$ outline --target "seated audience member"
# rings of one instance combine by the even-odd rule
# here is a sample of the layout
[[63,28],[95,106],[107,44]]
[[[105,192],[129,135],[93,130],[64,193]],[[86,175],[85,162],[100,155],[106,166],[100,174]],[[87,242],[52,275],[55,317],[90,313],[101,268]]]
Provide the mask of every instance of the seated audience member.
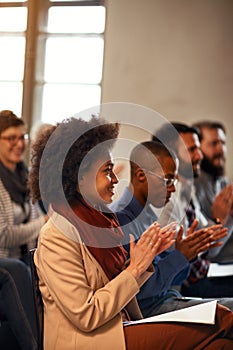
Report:
[[30,274],[27,265],[18,259],[10,258],[0,258],[0,336],[0,348],[6,350],[37,350],[36,337],[36,319],[33,310],[34,308]]
[[12,111],[6,110],[0,111],[0,257],[11,257],[25,259],[27,250],[35,246],[37,237],[40,229],[45,222],[45,217],[39,209],[37,205],[32,206],[29,200],[29,196],[27,186],[28,170],[22,159],[25,149],[26,136],[24,123],[22,119],[17,117]]
[[[25,126],[23,120],[19,118],[11,111],[7,110],[0,111],[0,265],[1,273],[0,296],[0,310],[2,325],[0,328],[0,345],[4,344],[4,349],[11,348],[9,341],[15,341],[23,349],[36,349],[36,345],[34,337],[35,320],[32,311],[32,292],[29,269],[23,262],[27,262],[27,251],[36,245],[36,239],[40,229],[45,222],[45,217],[36,206],[32,206],[29,200],[27,185],[28,171],[26,166],[22,159],[25,150],[26,142]],[[9,337],[11,331],[15,336]]]
[[[176,192],[176,194],[172,196],[171,200],[165,207],[159,218],[159,222],[163,226],[171,221],[176,220],[184,225],[184,234],[195,218],[198,218],[198,228],[212,226],[213,222],[207,219],[201,210],[200,205],[195,195],[195,189],[193,183],[193,176],[198,177],[200,170],[200,164],[202,160],[202,155],[197,130],[182,123],[172,123],[163,126],[155,133],[155,137],[166,143],[166,145],[176,151],[179,161],[179,187]],[[181,290],[182,295],[207,298],[219,298],[232,297],[233,293],[233,276],[208,278],[207,275],[210,262],[207,258],[208,248],[205,254],[199,254],[197,259],[191,265],[191,271],[189,277],[183,284]],[[212,249],[215,249],[223,243],[217,242]],[[189,157],[183,155],[188,151]]]
[[233,342],[233,312],[217,304],[215,325],[172,323],[142,324],[124,327],[122,320],[142,318],[135,296],[140,288],[153,272],[151,263],[155,255],[160,253],[174,242],[174,230],[160,234],[160,228],[157,222],[148,228],[136,244],[131,238],[130,249],[131,258],[126,265],[126,252],[121,243],[123,234],[115,216],[106,205],[111,203],[118,180],[113,170],[113,162],[111,151],[118,133],[118,124],[107,123],[93,116],[89,122],[74,118],[66,120],[56,126],[49,139],[48,135],[41,137],[33,147],[32,167],[30,174],[30,187],[34,200],[38,200],[42,194],[43,202],[50,203],[51,216],[40,232],[35,258],[44,305],[44,350],[63,349],[69,350],[80,349],[143,350],[180,348],[181,342],[183,349],[225,349],[231,349]]
[[225,172],[225,166],[227,149],[226,144],[226,130],[222,123],[209,121],[200,121],[193,125],[198,129],[199,133],[200,147],[203,154],[203,159],[201,163],[201,172],[194,182],[197,197],[203,212],[209,219],[221,222],[224,226],[228,228],[228,234],[223,241],[223,245],[209,252],[209,259],[216,262],[231,261],[233,262],[233,210],[233,186],[226,177]]
[[[152,207],[161,208],[168,202],[172,194],[175,190],[175,185],[177,178],[177,168],[178,162],[176,157],[170,153],[166,147],[160,142],[147,141],[137,145],[132,151],[130,157],[130,184],[125,190],[122,196],[110,206],[117,216],[125,236],[125,242],[129,241],[129,234],[133,233],[136,241],[140,238],[143,232],[154,222],[158,219]],[[190,266],[189,262],[202,252],[209,248],[210,244],[223,235],[225,230],[219,229],[216,225],[213,230],[202,229],[194,231],[196,224],[195,222],[190,229],[186,238],[182,238],[182,227],[176,239],[175,250],[171,251],[166,251],[155,257],[153,261],[155,272],[145,284],[141,287],[140,291],[137,295],[137,299],[141,310],[144,316],[150,316],[187,307],[201,302],[192,299],[188,300],[183,300],[181,294],[171,286],[180,285],[188,277],[190,270]],[[233,299],[220,300],[225,305],[229,306],[233,311]],[[213,232],[213,237],[210,236],[210,232]]]

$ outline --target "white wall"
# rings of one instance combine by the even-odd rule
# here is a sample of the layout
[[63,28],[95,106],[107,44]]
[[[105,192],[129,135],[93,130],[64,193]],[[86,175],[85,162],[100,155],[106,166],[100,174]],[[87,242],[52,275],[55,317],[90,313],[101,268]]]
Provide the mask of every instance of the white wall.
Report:
[[[107,18],[105,41],[105,52],[102,97],[102,102],[131,102],[151,108],[157,111],[170,121],[183,121],[189,123],[202,119],[210,119],[221,120],[227,126],[227,144],[228,148],[227,171],[228,176],[233,180],[233,160],[231,155],[233,148],[233,18],[233,0],[106,0]],[[142,133],[142,141],[146,134]]]

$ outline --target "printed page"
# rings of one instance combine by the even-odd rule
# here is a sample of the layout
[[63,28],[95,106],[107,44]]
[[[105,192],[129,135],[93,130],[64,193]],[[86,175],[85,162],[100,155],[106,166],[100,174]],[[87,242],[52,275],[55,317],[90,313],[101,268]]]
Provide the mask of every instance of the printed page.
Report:
[[126,326],[144,323],[163,322],[188,322],[192,323],[215,324],[215,316],[217,299],[209,302],[203,303],[183,309],[174,311],[159,315],[150,317],[135,321],[124,322],[124,326]]
[[208,272],[207,277],[215,277],[232,276],[233,274],[233,264],[223,264],[211,263],[209,267],[209,268]]

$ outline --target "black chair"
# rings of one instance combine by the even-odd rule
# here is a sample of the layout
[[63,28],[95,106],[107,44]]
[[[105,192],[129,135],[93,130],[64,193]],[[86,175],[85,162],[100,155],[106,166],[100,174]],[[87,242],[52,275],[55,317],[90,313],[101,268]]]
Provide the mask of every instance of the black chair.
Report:
[[43,321],[44,309],[43,302],[41,294],[39,287],[39,279],[37,273],[36,267],[34,263],[34,254],[36,250],[36,248],[29,250],[29,261],[31,272],[32,281],[32,285],[34,301],[36,318],[37,326],[37,336],[38,350],[43,350]]

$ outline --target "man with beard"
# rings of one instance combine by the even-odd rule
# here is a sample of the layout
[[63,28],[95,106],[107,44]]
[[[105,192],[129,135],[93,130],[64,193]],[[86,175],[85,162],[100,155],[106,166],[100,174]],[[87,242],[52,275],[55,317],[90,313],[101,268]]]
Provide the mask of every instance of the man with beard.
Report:
[[[192,223],[194,218],[198,219],[198,228],[210,226],[214,224],[213,220],[207,218],[202,211],[198,200],[195,194],[193,179],[199,177],[201,163],[203,156],[200,147],[199,137],[197,129],[181,123],[173,123],[169,124],[165,124],[158,130],[154,133],[153,140],[158,140],[174,150],[179,160],[178,176],[179,180],[176,193],[173,194],[170,201],[161,213],[158,220],[162,227],[175,220],[184,225],[184,235],[188,228]],[[209,298],[232,297],[233,293],[233,276],[214,278],[208,278],[207,275],[210,262],[207,256],[210,250],[199,256],[193,261],[190,274],[186,281],[182,285],[181,291],[182,295]],[[220,242],[218,242],[213,249],[221,248],[222,242],[222,237]]]
[[227,148],[226,147],[226,131],[224,126],[220,122],[202,121],[192,125],[198,129],[199,133],[200,146],[203,154],[203,159],[201,165],[201,172],[198,178],[195,179],[196,194],[202,210],[206,217],[215,221],[221,222],[224,226],[228,228],[228,234],[223,241],[224,241],[224,245],[216,248],[210,251],[208,255],[211,261],[220,262],[233,261],[233,237],[232,233],[233,227],[233,212],[232,208],[233,204],[233,185],[229,183],[225,175],[225,165]]
[[[124,245],[129,253],[129,235],[132,234],[136,241],[140,238],[144,231],[158,219],[152,207],[161,208],[169,201],[172,194],[176,191],[175,183],[176,185],[178,162],[176,156],[172,153],[160,142],[145,141],[135,146],[132,150],[130,156],[130,182],[120,197],[109,206],[116,214],[124,234]],[[200,300],[189,298],[189,300],[185,299],[176,289],[172,288],[175,285],[181,285],[184,280],[189,276],[190,266],[190,262],[196,257],[198,253],[205,251],[210,244],[214,244],[215,240],[225,235],[226,230],[218,227],[205,229],[195,230],[196,226],[195,220],[187,232],[187,237],[183,237],[183,228],[180,228],[176,238],[175,249],[165,251],[154,258],[153,263],[155,272],[141,288],[137,296],[138,303],[145,318],[146,317],[180,309],[200,303]],[[233,302],[233,298],[225,298],[220,300],[220,303],[229,307],[232,311]],[[169,230],[167,226],[166,231],[162,229],[163,234]]]

